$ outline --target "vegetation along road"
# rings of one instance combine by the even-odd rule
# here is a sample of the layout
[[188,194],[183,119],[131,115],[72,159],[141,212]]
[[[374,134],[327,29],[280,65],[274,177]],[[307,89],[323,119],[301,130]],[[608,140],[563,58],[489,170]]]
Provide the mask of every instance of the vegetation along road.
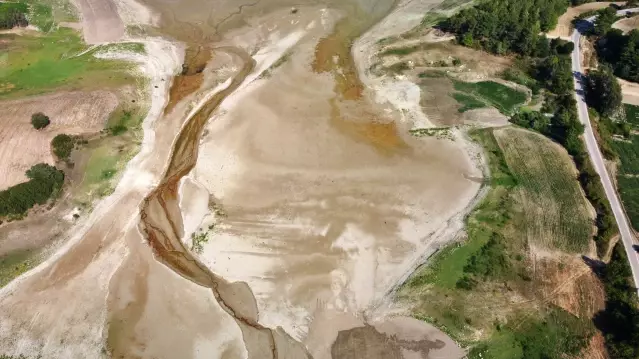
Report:
[[[587,105],[585,101],[583,84],[581,80],[583,76],[581,65],[581,52],[579,44],[582,35],[580,29],[584,28],[577,27],[572,36],[572,40],[575,45],[572,55],[572,69],[575,76],[575,81],[574,81],[580,121],[584,124],[585,128],[584,134],[588,152],[591,159],[596,170],[599,174],[607,197],[611,205],[631,267],[634,281],[636,288],[639,288],[639,254],[634,250],[635,238],[629,224],[616,192],[604,163],[603,157],[598,145],[590,122]],[[630,12],[638,12],[639,8],[618,11],[617,15],[622,16]],[[587,18],[588,22],[592,23],[596,17]]]

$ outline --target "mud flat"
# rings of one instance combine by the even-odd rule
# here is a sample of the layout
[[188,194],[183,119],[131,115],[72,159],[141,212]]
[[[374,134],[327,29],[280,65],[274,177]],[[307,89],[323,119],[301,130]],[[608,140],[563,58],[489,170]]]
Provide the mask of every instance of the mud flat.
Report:
[[[185,21],[170,2],[156,8],[164,17],[172,6],[173,20],[166,28],[186,40],[215,40],[211,62],[203,70],[202,83],[164,115],[172,76],[178,74],[185,48],[157,38],[142,39],[149,55],[133,55],[150,79],[152,106],[144,125],[144,139],[140,153],[129,163],[115,192],[97,206],[89,218],[70,233],[67,245],[44,264],[0,290],[0,353],[31,356],[100,358],[106,356],[132,358],[218,357],[223,358],[358,358],[365,352],[366,358],[461,358],[464,354],[446,335],[417,320],[393,316],[392,292],[431,252],[457,234],[467,207],[479,189],[480,171],[475,167],[464,138],[456,134],[453,140],[413,137],[407,133],[416,123],[427,124],[415,105],[413,87],[399,98],[379,97],[365,87],[374,80],[357,71],[363,64],[352,60],[350,42],[368,27],[353,15],[367,14],[372,24],[390,8],[391,1],[331,7],[298,5],[293,11],[287,1],[275,1],[270,8],[263,4],[229,7],[227,17],[179,30]],[[194,255],[185,245],[195,227],[214,228],[200,255]],[[389,21],[402,22],[406,13],[399,12]],[[209,196],[208,209],[203,208],[201,196]],[[211,215],[221,208],[226,216]],[[356,46],[354,52],[371,50]]]
[[[231,33],[236,45],[258,50],[256,56],[286,57],[278,67],[241,87],[223,102],[207,125],[192,178],[211,195],[210,207],[220,206],[227,216],[217,219],[199,258],[215,273],[228,280],[246,282],[255,296],[260,323],[271,328],[280,326],[295,339],[304,341],[314,358],[351,357],[366,345],[331,350],[336,339],[345,337],[390,338],[365,325],[382,325],[391,311],[388,296],[417,265],[440,245],[453,238],[461,228],[464,211],[479,189],[479,183],[469,179],[482,176],[470,158],[465,140],[457,136],[455,141],[411,137],[407,131],[425,116],[419,113],[419,87],[414,102],[410,92],[403,98],[375,97],[383,88],[365,89],[359,97],[340,83],[347,75],[337,79],[331,71],[317,71],[314,67],[324,40],[334,34],[333,24],[341,20],[324,11],[322,25],[305,25],[302,19],[290,29],[281,25],[270,35]],[[190,223],[202,221],[201,228],[207,229],[214,221],[199,206],[190,213],[185,203],[185,220]],[[408,30],[413,25],[389,26],[407,13],[396,11],[394,20],[386,20],[379,26],[389,34]],[[390,340],[382,341],[379,348],[371,351],[369,358],[384,357],[395,350]],[[420,357],[429,357],[426,341],[411,350],[407,340],[396,349],[418,351]],[[355,46],[354,52],[370,53],[373,40]],[[382,32],[377,27],[365,39],[379,39]],[[414,21],[419,19],[425,8],[412,8]],[[259,32],[276,27],[267,21],[262,27],[254,26]],[[455,344],[448,343],[449,357],[455,357]],[[258,39],[269,38],[269,45],[260,48]],[[377,83],[378,79],[369,79],[362,76],[364,84]],[[334,63],[345,62],[339,58],[326,55]],[[300,8],[300,14],[306,14],[313,9]],[[403,117],[395,108],[402,103]],[[185,232],[183,239],[188,242],[191,233]],[[366,66],[357,61],[358,70]],[[320,321],[332,326],[315,325]]]

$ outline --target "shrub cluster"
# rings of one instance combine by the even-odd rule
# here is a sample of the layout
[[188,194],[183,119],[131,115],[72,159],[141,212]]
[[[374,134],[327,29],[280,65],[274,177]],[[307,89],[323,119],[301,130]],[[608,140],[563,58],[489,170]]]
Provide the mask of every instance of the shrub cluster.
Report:
[[639,82],[639,31],[635,29],[631,31],[628,35],[624,35],[619,29],[611,29],[597,41],[596,46],[597,53],[600,59],[610,65],[617,76],[624,79],[635,82]]
[[481,48],[496,54],[503,54],[512,52],[520,54],[534,56],[547,54],[549,50],[549,40],[544,36],[539,34],[550,30],[556,26],[558,18],[567,10],[569,3],[565,0],[522,0],[518,1],[506,0],[488,0],[461,11],[440,24],[441,28],[445,31],[456,33],[459,42],[466,46]]
[[27,4],[20,2],[0,2],[0,29],[10,29],[17,26],[21,26],[23,27],[28,25],[28,22],[26,18],[26,14],[28,13],[28,8]]
[[75,141],[74,138],[66,134],[59,134],[52,139],[51,145],[53,149],[53,153],[61,160],[68,160],[71,153],[75,145]]
[[32,115],[31,119],[31,123],[34,128],[38,130],[46,127],[50,124],[50,120],[48,116],[47,116],[41,112],[37,112]]
[[13,186],[0,192],[0,217],[17,216],[21,216],[28,210],[37,204],[43,204],[58,193],[64,181],[64,173],[53,166],[42,163],[33,166],[25,172],[30,181]]

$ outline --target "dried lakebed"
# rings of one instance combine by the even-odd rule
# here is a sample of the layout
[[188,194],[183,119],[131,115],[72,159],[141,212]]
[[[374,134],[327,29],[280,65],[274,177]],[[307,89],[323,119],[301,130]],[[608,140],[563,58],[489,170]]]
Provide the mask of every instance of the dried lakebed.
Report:
[[[0,291],[0,351],[12,354],[97,358],[109,353],[112,357],[169,358],[179,357],[262,358],[398,358],[461,357],[464,353],[442,333],[415,319],[395,315],[388,295],[431,251],[457,234],[465,210],[480,187],[469,178],[481,176],[472,162],[464,139],[413,138],[408,132],[413,123],[401,121],[399,112],[390,105],[373,102],[374,92],[362,85],[350,53],[350,43],[371,26],[347,23],[354,13],[347,7],[299,6],[295,14],[278,2],[276,7],[246,17],[215,42],[201,88],[177,103],[173,109],[162,116],[168,93],[167,78],[177,70],[180,50],[169,44],[148,53],[165,65],[150,82],[159,95],[145,124],[145,140],[140,154],[131,162],[114,194],[101,203],[59,254]],[[186,246],[194,230],[215,225],[199,255]],[[392,8],[389,0],[378,14],[369,15],[371,25]],[[226,216],[216,216],[214,208],[223,208]],[[316,56],[331,60],[320,67]],[[403,13],[393,10],[396,22]]]

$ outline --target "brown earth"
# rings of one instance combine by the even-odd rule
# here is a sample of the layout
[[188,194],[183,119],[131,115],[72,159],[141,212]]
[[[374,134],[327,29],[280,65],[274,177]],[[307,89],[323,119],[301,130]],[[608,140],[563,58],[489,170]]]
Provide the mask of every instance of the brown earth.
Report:
[[623,97],[622,102],[634,105],[639,105],[639,84],[618,78],[617,79],[620,84],[622,89],[622,93]]
[[[95,91],[91,92],[65,92],[35,97],[19,100],[5,101],[0,104],[3,108],[3,120],[0,124],[0,158],[4,159],[0,165],[0,172],[4,173],[0,178],[0,189],[4,189],[18,183],[26,181],[25,171],[37,163],[46,163],[53,164],[54,160],[50,147],[52,138],[61,133],[75,135],[98,132],[103,129],[109,115],[116,107],[118,103],[118,98],[114,93],[106,91]],[[50,117],[51,124],[42,130],[35,130],[30,123],[31,115],[37,112],[42,112]]]
[[192,45],[186,49],[184,62],[182,66],[182,71],[180,75],[175,77],[172,84],[169,95],[169,101],[164,111],[166,113],[172,110],[176,104],[195,91],[199,89],[203,82],[204,78],[203,71],[211,57],[211,50],[207,47],[199,45]]
[[613,24],[613,28],[618,29],[624,32],[625,33],[627,33],[634,29],[639,29],[639,16],[634,16],[630,18],[626,18],[618,21]]
[[114,42],[122,38],[125,32],[125,27],[118,13],[118,10],[113,0],[74,0],[75,4],[81,12],[83,32],[85,42],[89,44],[94,44]]

